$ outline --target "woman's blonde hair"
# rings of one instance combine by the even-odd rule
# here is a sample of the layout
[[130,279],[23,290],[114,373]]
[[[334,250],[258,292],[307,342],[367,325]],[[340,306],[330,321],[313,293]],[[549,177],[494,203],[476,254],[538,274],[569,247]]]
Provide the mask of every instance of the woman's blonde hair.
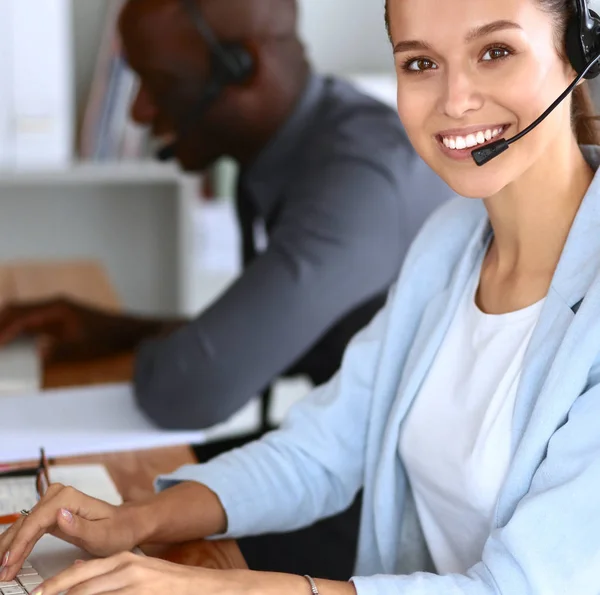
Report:
[[[573,92],[572,97],[571,112],[573,128],[578,144],[591,144],[596,145],[600,144],[599,118],[596,114],[588,83],[584,80]],[[556,44],[559,54],[563,60],[567,61],[565,37],[568,23],[574,13],[574,5],[573,0],[535,0],[545,12],[553,16],[556,27]],[[390,25],[388,7],[388,0],[385,0],[385,20],[387,32],[391,39]]]

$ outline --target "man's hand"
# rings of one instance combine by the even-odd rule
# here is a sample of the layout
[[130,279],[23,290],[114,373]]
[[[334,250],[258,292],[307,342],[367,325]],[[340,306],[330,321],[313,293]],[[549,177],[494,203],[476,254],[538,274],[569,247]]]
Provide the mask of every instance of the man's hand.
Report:
[[44,301],[15,304],[10,304],[0,311],[0,347],[22,336],[35,336],[40,338],[40,348],[45,361],[77,361],[112,355],[134,349],[139,341],[159,331],[161,325],[153,321],[143,321],[130,317],[102,311],[64,298],[58,298]]

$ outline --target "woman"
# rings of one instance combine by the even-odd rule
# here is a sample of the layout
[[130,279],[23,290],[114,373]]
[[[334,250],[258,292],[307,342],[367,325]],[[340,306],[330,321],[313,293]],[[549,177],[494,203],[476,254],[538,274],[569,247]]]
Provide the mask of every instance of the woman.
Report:
[[293,409],[281,430],[205,465],[187,467],[157,481],[161,493],[143,504],[112,507],[55,484],[28,517],[18,521],[0,540],[4,569],[1,579],[12,578],[35,541],[47,530],[78,543],[94,554],[110,557],[77,565],[40,586],[44,595],[137,592],[308,594],[314,586],[303,577],[246,571],[221,572],[183,567],[117,553],[143,542],[178,542],[202,536],[238,536],[297,528],[344,509],[363,485],[364,498],[356,576],[348,583],[315,580],[320,594],[436,594],[600,593],[600,514],[596,511],[600,484],[600,278],[600,178],[594,174],[600,162],[600,151],[579,145],[595,140],[582,120],[574,131],[572,116],[585,108],[584,86],[564,102],[540,126],[486,166],[477,167],[464,147],[515,134],[533,121],[576,77],[564,53],[565,26],[572,6],[568,0],[389,0],[388,17],[398,76],[398,112],[419,154],[461,197],[432,216],[413,245],[386,308],[349,345],[339,375]]

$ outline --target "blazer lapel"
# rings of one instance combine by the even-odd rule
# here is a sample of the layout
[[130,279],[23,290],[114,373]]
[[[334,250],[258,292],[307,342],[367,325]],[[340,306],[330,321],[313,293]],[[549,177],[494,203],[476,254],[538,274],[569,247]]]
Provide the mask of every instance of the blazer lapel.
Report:
[[[553,365],[558,364],[559,349],[567,339],[567,334],[576,313],[585,309],[586,296],[600,271],[600,193],[600,177],[596,175],[581,204],[570,231],[550,286],[548,294],[537,325],[524,358],[523,371],[515,405],[514,426],[515,438],[519,437],[528,423],[534,406]],[[576,346],[569,343],[570,353],[576,350]]]
[[[394,541],[396,532],[389,531],[389,524],[400,526],[402,510],[395,504],[402,501],[404,483],[399,479],[392,486],[396,493],[390,494],[389,476],[398,474],[398,446],[400,427],[431,365],[447,331],[465,287],[476,263],[487,245],[491,231],[488,219],[484,218],[478,226],[454,272],[448,286],[432,298],[425,309],[422,320],[406,360],[399,384],[394,387],[396,397],[385,429],[374,489],[374,500],[377,511],[387,510],[385,514],[378,513],[375,517],[379,554],[387,571],[393,571],[397,546]],[[394,366],[390,361],[387,366]]]
[[[513,461],[509,474],[509,478],[528,477],[545,456],[546,440],[540,440],[541,435],[549,438],[559,425],[564,422],[570,408],[585,386],[590,368],[600,348],[600,321],[586,316],[586,310],[594,311],[600,301],[600,286],[597,281],[600,269],[600,178],[597,174],[583,200],[573,223],[554,275],[542,310],[525,355],[514,408],[512,435]],[[500,494],[499,511],[507,497],[518,501],[524,494]],[[588,347],[587,342],[599,345]],[[528,428],[534,428],[535,432],[528,432]],[[529,484],[523,481],[520,486]],[[513,509],[508,507],[505,512]]]

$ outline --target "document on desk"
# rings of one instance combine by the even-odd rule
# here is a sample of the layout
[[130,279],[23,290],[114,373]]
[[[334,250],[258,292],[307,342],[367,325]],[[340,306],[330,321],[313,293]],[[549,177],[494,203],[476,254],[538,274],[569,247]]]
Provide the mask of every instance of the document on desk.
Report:
[[171,431],[159,429],[143,415],[136,404],[129,384],[115,384],[84,388],[53,390],[28,395],[4,396],[0,399],[0,462],[5,463],[39,458],[39,448],[44,447],[48,456],[52,457],[81,455],[200,443],[206,440],[206,431]]

